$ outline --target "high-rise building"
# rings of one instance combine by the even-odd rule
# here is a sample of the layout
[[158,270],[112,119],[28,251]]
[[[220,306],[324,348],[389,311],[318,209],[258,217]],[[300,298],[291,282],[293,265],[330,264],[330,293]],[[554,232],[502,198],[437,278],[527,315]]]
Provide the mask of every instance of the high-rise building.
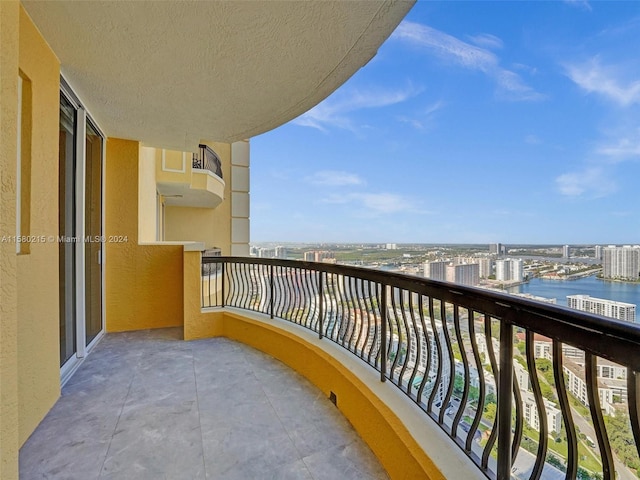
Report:
[[521,282],[524,278],[523,259],[506,259],[504,260],[497,260],[495,264],[496,266],[496,279],[502,281],[514,281]]
[[287,257],[287,251],[286,247],[281,246],[277,246],[275,249],[275,257],[278,258],[286,259]]
[[599,315],[626,321],[635,322],[636,314],[636,305],[628,303],[614,301],[605,299],[593,298],[588,295],[569,295],[567,298],[567,306],[579,310]]
[[397,244],[393,243],[387,243],[386,245],[386,249],[389,250],[396,250],[397,248]]
[[613,245],[602,248],[603,272],[604,278],[620,279],[625,280],[640,280],[640,246],[637,245],[633,246],[627,245],[620,247]]
[[430,279],[442,281],[446,281],[446,268],[449,262],[443,261],[438,261],[434,262],[425,262],[424,269],[424,276]]
[[479,284],[479,264],[476,263],[472,264],[446,265],[446,281],[464,285],[474,286]]
[[505,248],[501,243],[492,243],[494,244],[489,244],[489,252],[490,254],[494,254],[499,256],[504,254]]
[[563,258],[570,258],[570,246],[568,245],[564,245],[562,249],[562,252]]
[[493,274],[493,270],[494,262],[491,258],[478,258],[477,261],[479,265],[479,274],[480,278],[487,278]]
[[596,260],[602,260],[603,250],[602,251],[602,246],[598,245],[597,244],[594,248],[595,252],[594,256]]

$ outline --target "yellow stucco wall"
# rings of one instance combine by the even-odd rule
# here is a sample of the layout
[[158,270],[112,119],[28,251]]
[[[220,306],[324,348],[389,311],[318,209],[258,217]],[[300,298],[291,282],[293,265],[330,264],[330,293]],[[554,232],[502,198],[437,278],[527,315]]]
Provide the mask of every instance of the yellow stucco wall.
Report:
[[[47,241],[23,245],[20,256],[16,254],[16,245],[13,240],[0,242],[0,479],[18,479],[18,450],[57,399],[60,391],[58,325],[58,251],[56,242]],[[17,180],[16,174],[18,107],[18,75],[22,76],[24,89],[22,136],[28,141],[23,147],[23,164],[32,166],[23,171],[22,212],[22,233],[40,236],[57,235],[59,75],[59,63],[19,3],[2,1],[0,5],[1,142],[0,157],[0,223],[2,236],[14,236],[16,232],[16,202]]]
[[[18,403],[17,318],[17,279],[15,245],[8,243],[0,243],[0,478],[10,480],[18,479]],[[0,146],[0,225],[0,231],[3,235],[15,231],[15,189],[17,122],[17,101],[19,18],[19,2],[0,1]]]
[[224,335],[223,326],[224,317],[223,313],[201,313],[201,294],[202,290],[201,281],[201,256],[200,252],[184,252],[183,272],[184,284],[184,340],[190,340],[220,336]]
[[[58,243],[48,240],[30,244],[29,253],[17,256],[18,341],[19,429],[19,440],[21,444],[25,441],[56,401],[60,393],[59,354],[59,324]],[[19,60],[21,74],[31,83],[31,116],[33,120],[31,127],[30,218],[22,219],[28,222],[31,235],[45,238],[58,235],[58,176],[59,84],[60,66],[56,57],[21,7],[19,30],[20,47]],[[24,179],[23,185],[28,187],[29,179]],[[23,217],[28,213],[23,209]]]
[[157,202],[156,179],[156,156],[157,150],[149,147],[140,147],[139,169],[138,216],[138,229],[140,242],[155,242],[157,240]]
[[207,248],[216,247],[221,248],[223,255],[231,255],[231,145],[226,143],[206,142],[219,156],[222,163],[223,178],[225,182],[224,193],[224,201],[214,209],[169,206],[165,207],[165,241],[197,241],[205,243]]
[[[138,245],[138,170],[140,151],[139,142],[109,138],[107,144],[105,179],[106,198],[105,233],[107,239],[105,260],[106,278],[106,331],[120,331],[183,326],[183,247],[179,245]],[[109,241],[110,237],[119,238],[126,237],[126,241]]]
[[219,226],[220,225],[212,220],[214,210],[203,208],[180,207],[172,206],[165,206],[165,241],[188,241],[203,242],[207,248],[217,247],[221,246],[216,241]]

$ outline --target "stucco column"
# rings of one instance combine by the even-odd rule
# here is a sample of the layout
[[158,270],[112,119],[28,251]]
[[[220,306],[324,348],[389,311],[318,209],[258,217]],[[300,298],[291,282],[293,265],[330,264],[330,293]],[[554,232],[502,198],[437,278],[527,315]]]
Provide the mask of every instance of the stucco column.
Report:
[[231,145],[231,168],[232,172],[231,185],[231,255],[236,256],[249,256],[250,224],[250,199],[249,195],[250,185],[250,153],[249,140],[236,142]]

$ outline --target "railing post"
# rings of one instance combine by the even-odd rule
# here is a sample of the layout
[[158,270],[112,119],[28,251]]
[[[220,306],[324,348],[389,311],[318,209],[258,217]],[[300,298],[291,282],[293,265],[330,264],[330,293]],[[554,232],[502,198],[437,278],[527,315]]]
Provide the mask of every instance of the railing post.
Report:
[[386,284],[381,284],[381,289],[382,291],[380,300],[381,302],[380,308],[381,318],[381,362],[380,366],[381,382],[386,382],[387,352],[387,309],[386,288]]
[[270,264],[269,268],[270,282],[270,318],[273,319],[274,317],[274,283],[273,264]]
[[319,279],[318,283],[319,295],[319,318],[318,327],[319,339],[323,339],[323,328],[324,306],[323,281],[323,272],[319,270]]
[[510,479],[511,471],[512,455],[511,436],[513,375],[513,326],[506,318],[502,318],[500,326],[500,339],[499,380],[497,423],[498,432],[497,471],[497,479]]
[[226,262],[222,262],[222,271],[221,269],[222,275],[222,282],[221,295],[222,299],[221,302],[221,306],[224,307],[225,305],[225,266]]

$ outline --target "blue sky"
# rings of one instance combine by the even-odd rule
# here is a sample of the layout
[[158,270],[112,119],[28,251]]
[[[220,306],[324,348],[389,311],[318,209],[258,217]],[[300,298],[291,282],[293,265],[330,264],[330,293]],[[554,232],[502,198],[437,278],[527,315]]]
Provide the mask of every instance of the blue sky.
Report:
[[291,122],[251,140],[251,241],[401,243],[598,243],[605,244],[640,243],[640,2],[556,2],[418,2],[372,60],[322,103]]

